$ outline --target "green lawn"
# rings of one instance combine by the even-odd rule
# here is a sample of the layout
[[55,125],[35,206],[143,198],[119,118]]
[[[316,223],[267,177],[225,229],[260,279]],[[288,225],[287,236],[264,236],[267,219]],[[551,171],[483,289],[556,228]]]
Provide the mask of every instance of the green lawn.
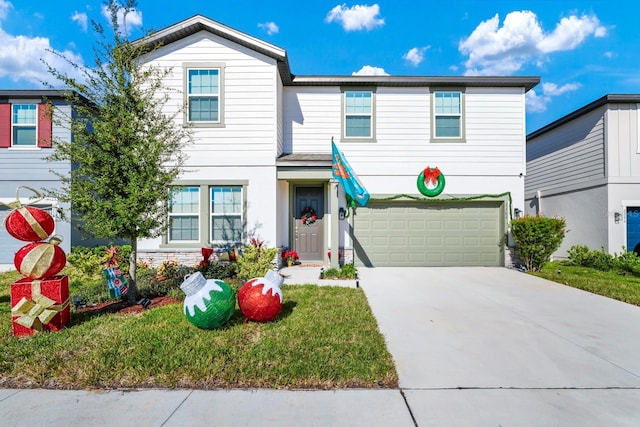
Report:
[[183,315],[181,303],[151,309],[140,314],[72,314],[70,326],[60,332],[38,334],[23,338],[12,337],[11,327],[9,285],[18,275],[1,274],[0,281],[0,387],[91,388],[114,388],[147,387],[206,389],[232,387],[304,388],[323,389],[350,387],[397,387],[397,376],[394,366],[362,290],[336,287],[298,286],[283,286],[285,301],[281,315],[271,323],[244,323],[239,309],[223,328],[216,330],[200,330],[189,323]]
[[629,274],[624,274],[614,271],[605,272],[590,268],[578,266],[574,266],[558,262],[549,262],[544,265],[541,271],[530,273],[532,274],[550,280],[597,294],[640,306],[640,278]]

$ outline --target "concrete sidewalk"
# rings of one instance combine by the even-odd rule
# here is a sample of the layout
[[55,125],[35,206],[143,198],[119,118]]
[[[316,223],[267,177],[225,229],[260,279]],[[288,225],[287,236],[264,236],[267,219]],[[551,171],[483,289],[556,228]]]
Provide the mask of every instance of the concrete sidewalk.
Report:
[[[360,282],[397,366],[400,390],[345,390],[323,391],[247,390],[197,391],[193,390],[93,391],[0,390],[0,425],[21,426],[47,425],[60,426],[111,425],[124,426],[172,426],[195,425],[237,426],[635,426],[640,424],[640,308],[502,268],[359,268]],[[293,268],[288,274],[289,283],[310,283],[320,269]]]

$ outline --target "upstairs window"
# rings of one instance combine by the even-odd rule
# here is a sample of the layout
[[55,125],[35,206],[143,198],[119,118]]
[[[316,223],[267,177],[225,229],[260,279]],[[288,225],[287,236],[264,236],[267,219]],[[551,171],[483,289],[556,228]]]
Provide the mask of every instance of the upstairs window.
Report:
[[187,69],[188,121],[196,123],[220,123],[220,69],[217,68],[213,69]]
[[463,120],[462,113],[462,92],[458,91],[439,91],[434,93],[434,134],[435,138],[452,139],[460,139],[463,137],[462,132],[462,124]]
[[12,103],[0,104],[0,148],[7,148],[11,147],[22,148],[48,148],[52,147],[52,135],[53,131],[51,113],[51,109],[48,104],[40,103]]
[[169,242],[198,242],[200,239],[199,225],[200,219],[200,191],[199,187],[184,187],[177,189],[172,189],[170,199],[169,222]]
[[36,131],[37,127],[37,106],[34,104],[12,104],[12,146],[37,146],[37,135]]
[[243,228],[243,199],[241,186],[211,186],[211,242],[223,242],[227,243],[231,242],[238,243],[242,242]]
[[374,93],[371,91],[362,91],[348,90],[344,92],[343,108],[344,114],[343,135],[345,139],[374,139]]

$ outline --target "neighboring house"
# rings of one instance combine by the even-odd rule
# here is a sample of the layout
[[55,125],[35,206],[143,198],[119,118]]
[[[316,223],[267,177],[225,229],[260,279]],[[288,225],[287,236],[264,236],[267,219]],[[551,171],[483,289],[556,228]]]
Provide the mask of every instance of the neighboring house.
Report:
[[[70,163],[58,162],[47,162],[44,158],[52,153],[52,138],[70,139],[70,129],[52,123],[51,115],[47,113],[48,103],[52,104],[54,109],[53,114],[63,119],[73,114],[73,109],[63,97],[63,92],[51,90],[2,90],[0,94],[0,202],[8,204],[16,200],[16,191],[19,186],[27,186],[41,192],[45,189],[59,188],[61,182],[53,172],[66,173],[70,170]],[[51,199],[46,198],[34,204],[51,212],[56,222],[55,233],[63,237],[62,248],[67,252],[71,249],[72,229],[69,222],[60,221],[62,210],[69,214],[69,206]],[[0,229],[0,270],[13,269],[13,260],[15,252],[26,244],[10,236],[3,225]],[[34,193],[24,188],[19,194],[22,204],[31,203]],[[9,211],[6,206],[0,205],[0,221],[4,220]]]
[[607,95],[528,135],[527,142],[526,210],[528,214],[542,214],[549,217],[558,216],[566,219],[568,232],[560,248],[554,256],[561,259],[573,245],[584,245],[597,250],[602,248],[609,253],[621,253],[623,249],[640,251],[640,114],[640,95]]
[[[173,69],[167,85],[174,90],[173,106],[188,105],[180,124],[193,125],[195,143],[186,149],[189,157],[172,199],[169,231],[163,237],[139,242],[140,256],[155,262],[172,257],[196,260],[201,247],[247,243],[252,236],[264,241],[267,246],[295,249],[303,262],[328,263],[327,251],[333,249],[332,263],[337,264],[336,248],[344,260],[354,259],[357,265],[390,266],[500,266],[510,263],[506,243],[512,209],[524,210],[525,139],[525,93],[539,82],[538,77],[300,76],[292,74],[285,50],[198,15],[159,31],[139,42],[158,46],[144,59],[144,63]],[[342,219],[347,207],[344,191],[332,177],[331,144],[332,137],[372,197],[369,203]],[[417,177],[427,166],[438,167],[447,180],[443,194],[425,203],[416,186]],[[311,225],[302,225],[301,216],[306,207],[317,213],[317,221]]]

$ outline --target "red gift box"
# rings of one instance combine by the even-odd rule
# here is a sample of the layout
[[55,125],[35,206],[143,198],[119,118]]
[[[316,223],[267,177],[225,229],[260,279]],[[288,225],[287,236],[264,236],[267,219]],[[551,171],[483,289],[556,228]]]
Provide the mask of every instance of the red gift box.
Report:
[[13,336],[22,336],[31,335],[37,331],[57,331],[63,328],[70,321],[69,289],[68,275],[60,275],[36,280],[24,278],[12,283],[10,289],[11,297]]

